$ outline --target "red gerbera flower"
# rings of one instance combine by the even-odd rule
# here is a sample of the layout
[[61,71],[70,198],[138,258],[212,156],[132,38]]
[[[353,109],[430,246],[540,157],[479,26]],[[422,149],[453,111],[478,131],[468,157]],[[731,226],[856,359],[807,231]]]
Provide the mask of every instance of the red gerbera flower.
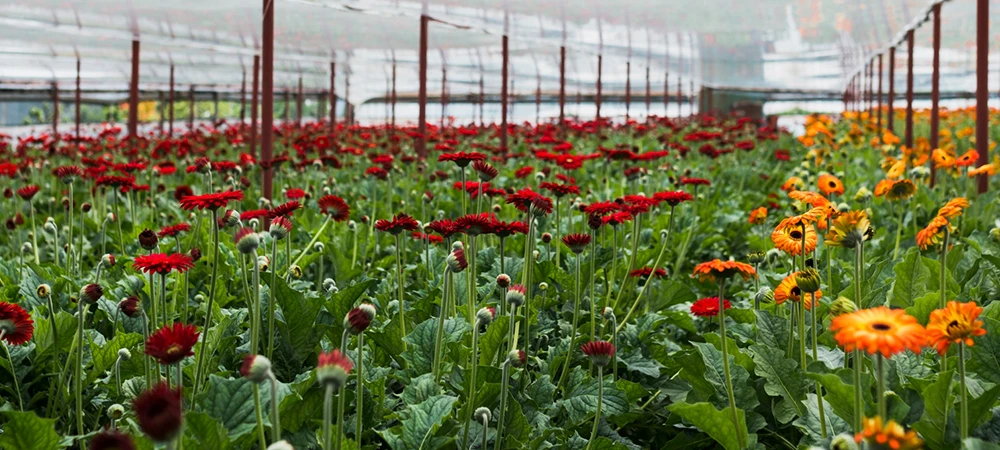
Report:
[[317,366],[317,379],[321,384],[333,386],[335,390],[340,388],[347,380],[348,374],[353,367],[352,362],[343,354],[338,349],[334,349],[331,353],[320,353]]
[[177,224],[165,226],[156,234],[161,239],[165,237],[174,237],[178,235],[182,232],[190,231],[191,227],[189,224],[181,222]]
[[134,177],[128,176],[118,176],[104,175],[97,178],[95,182],[96,186],[121,188],[125,189],[133,187],[135,181]]
[[136,269],[146,273],[156,273],[162,275],[175,271],[183,273],[194,266],[192,258],[188,255],[175,253],[171,254],[152,253],[154,254],[136,256],[133,262],[133,267]]
[[166,325],[149,336],[145,344],[145,354],[157,359],[160,363],[166,365],[176,363],[188,356],[194,356],[193,347],[197,342],[200,334],[195,325],[186,325],[178,322],[171,325]]
[[665,202],[672,206],[672,207],[678,205],[679,203],[693,200],[693,196],[685,191],[664,191],[662,192],[658,192],[654,194],[654,198],[659,201]]
[[379,219],[375,222],[374,227],[380,231],[387,232],[394,235],[397,235],[403,231],[413,231],[418,229],[419,225],[417,221],[408,215],[402,214],[392,216],[392,220]]
[[481,161],[486,159],[486,155],[476,152],[457,152],[453,153],[444,153],[438,156],[438,161],[441,162],[448,161],[455,162],[460,167],[465,167],[473,161]]
[[614,227],[628,221],[633,220],[633,215],[629,212],[625,211],[621,211],[609,215],[602,218],[603,222]]
[[516,170],[514,174],[515,178],[521,179],[525,178],[529,176],[534,172],[534,168],[530,166],[525,166]]
[[443,219],[428,223],[426,227],[432,231],[439,234],[443,237],[447,238],[459,231],[457,224],[453,221],[448,219]]
[[440,243],[444,242],[444,238],[442,236],[427,234],[420,232],[413,232],[411,235],[414,239],[419,240],[426,240],[428,243],[433,244]]
[[690,185],[709,185],[711,184],[709,180],[702,178],[697,178],[681,177],[681,184]]
[[366,175],[374,177],[380,180],[384,180],[388,178],[388,172],[384,168],[376,166],[368,168],[365,172]]
[[608,201],[604,202],[596,202],[589,205],[585,208],[584,212],[589,215],[604,216],[611,213],[617,212],[621,209],[619,203]]
[[483,161],[475,161],[473,164],[473,168],[478,174],[481,181],[490,181],[498,176],[498,171],[495,167],[490,164]]
[[291,216],[294,211],[302,207],[301,203],[295,200],[294,200],[281,204],[269,211],[268,216],[272,218],[277,217],[282,217]]
[[119,431],[106,428],[91,438],[89,450],[135,450],[134,444],[130,436]]
[[568,246],[573,253],[580,254],[591,243],[591,234],[576,233],[563,236],[562,240],[564,244]]
[[79,167],[74,165],[68,166],[63,166],[53,169],[52,174],[63,182],[67,182],[73,179],[82,177],[84,174],[83,170]]
[[242,201],[244,197],[242,191],[224,191],[226,192],[197,195],[192,195],[186,196],[180,199],[180,205],[183,209],[187,210],[200,209],[198,210],[210,209],[214,210],[225,206],[231,201]]
[[285,193],[286,198],[292,200],[296,200],[304,198],[307,195],[303,189],[295,188],[290,188]]
[[190,187],[185,185],[182,185],[175,188],[174,194],[174,198],[178,201],[187,196],[193,195],[193,191]]
[[30,185],[17,189],[16,194],[26,201],[30,201],[40,190],[39,186],[35,185]]
[[166,442],[172,439],[180,430],[182,424],[181,393],[180,389],[171,389],[167,383],[160,383],[151,389],[145,391],[133,400],[133,406],[140,429],[152,439],[159,442]]
[[549,182],[543,182],[539,184],[540,188],[547,190],[557,197],[562,197],[568,194],[575,194],[579,195],[580,191],[579,187],[571,184],[561,184]]
[[666,270],[662,268],[658,268],[654,271],[651,267],[642,267],[644,268],[637,269],[630,272],[630,277],[648,277],[653,274],[657,277],[665,277],[667,274]]
[[491,227],[493,230],[493,234],[501,238],[505,238],[517,233],[525,234],[528,232],[528,228],[526,224],[518,221],[506,222],[500,221],[494,218]]
[[[244,211],[239,214],[239,221],[244,222],[254,219],[268,218],[272,211],[265,209],[258,209],[256,210],[250,210]],[[225,226],[231,216],[229,212],[233,210],[227,210],[225,215],[219,218],[220,228]]]
[[363,332],[371,323],[375,316],[376,312],[375,306],[369,303],[363,303],[360,305],[350,310],[346,316],[344,322],[345,328],[352,334],[357,335]]
[[318,205],[323,212],[330,215],[336,222],[341,222],[349,218],[350,208],[348,204],[340,197],[333,195],[325,195],[318,200]]
[[591,360],[594,364],[600,367],[604,367],[608,364],[615,353],[615,349],[614,345],[608,342],[599,340],[589,342],[583,345],[581,349]]
[[19,305],[5,302],[0,302],[0,332],[7,343],[15,346],[20,345],[30,340],[33,334],[33,321],[30,316],[30,314]]
[[544,215],[551,214],[553,210],[553,204],[551,200],[540,195],[531,200],[530,210],[533,215],[538,216]]
[[[691,314],[701,317],[715,317],[719,312],[719,297],[710,297],[708,298],[703,298],[693,303],[691,307]],[[731,305],[728,300],[724,300],[724,305],[725,309],[730,309]]]
[[455,220],[456,227],[461,231],[470,236],[476,236],[482,234],[488,234],[492,232],[492,226],[493,221],[488,213],[481,213],[477,214],[470,214],[460,217]]

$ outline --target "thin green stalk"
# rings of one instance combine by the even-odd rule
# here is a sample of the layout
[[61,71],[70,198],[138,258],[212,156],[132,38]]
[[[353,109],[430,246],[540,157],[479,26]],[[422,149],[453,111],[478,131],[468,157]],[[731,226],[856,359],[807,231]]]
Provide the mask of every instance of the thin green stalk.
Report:
[[440,384],[442,357],[442,348],[444,324],[449,302],[449,289],[452,279],[452,275],[449,268],[446,266],[443,276],[442,292],[441,303],[438,320],[436,334],[434,356],[434,364],[432,370],[432,374],[436,384]]
[[32,231],[31,235],[34,257],[34,262],[38,264],[40,263],[39,248],[37,242],[37,230],[35,220],[35,215],[34,208],[33,204],[29,200],[29,213]]
[[966,382],[965,361],[965,346],[964,342],[959,342],[958,347],[958,367],[960,382],[960,407],[959,411],[960,421],[960,434],[963,441],[968,438],[969,419],[968,414],[968,398]]
[[[863,416],[862,403],[861,377],[862,363],[861,354],[859,350],[852,351],[854,363],[854,408],[855,406],[854,428],[856,433],[860,433],[863,429],[863,425],[862,414]],[[861,287],[860,274],[862,271],[862,251],[863,243],[859,243],[855,250],[854,279],[855,301],[859,306],[861,299]]]
[[[276,302],[275,289],[276,285],[277,263],[276,257],[277,253],[277,240],[272,239],[271,266],[271,276],[270,293],[268,299],[268,309],[267,318],[268,326],[267,349],[266,358],[271,359],[273,354],[275,335],[274,331],[275,327]],[[254,260],[255,271],[258,265],[256,251],[249,256]],[[262,306],[259,295],[256,301],[258,302],[257,306],[258,310]],[[309,249],[305,248],[302,253]],[[259,288],[255,285],[255,290]]]
[[634,270],[637,256],[638,248],[639,233],[642,214],[636,214],[633,223],[633,229],[632,233],[633,237],[631,253],[628,266],[618,294],[612,307],[616,309],[619,302],[626,290],[631,290],[629,285],[630,273]]
[[602,411],[603,395],[603,367],[598,365],[598,373],[599,377],[598,388],[598,394],[597,407],[590,437],[588,441],[587,450],[590,450],[596,438]]
[[878,406],[878,415],[884,419],[887,418],[887,408],[885,396],[885,385],[884,362],[884,358],[879,352],[876,356],[877,384]]
[[[556,196],[555,203],[555,215],[554,234],[553,239],[557,241],[561,238],[560,227],[560,201],[561,197]],[[560,267],[561,246],[557,245],[556,244],[555,264],[556,268]]]
[[117,190],[113,190],[114,194],[114,206],[115,222],[117,229],[118,233],[119,247],[119,251],[124,255],[128,256],[124,243],[122,230],[121,225],[122,218],[120,214],[120,210],[119,199]]
[[[596,261],[597,254],[596,249],[596,242],[597,238],[596,234],[596,230],[591,230],[590,233],[591,238],[590,245],[590,287],[589,291],[590,305],[592,312],[597,309],[597,303],[595,285]],[[596,325],[592,320],[591,333],[591,342],[596,338]]]
[[[78,300],[78,317],[77,340],[79,344],[77,347],[76,358],[74,362],[74,394],[76,410],[76,422],[78,435],[82,435],[86,434],[83,421],[84,416],[82,396],[83,378],[82,368],[83,364],[83,341],[86,309],[82,298]],[[84,438],[79,440],[81,450],[85,448]],[[20,391],[18,390],[19,406],[20,404]],[[5,352],[7,350],[6,343],[4,345]],[[14,376],[15,382],[16,389],[16,376]],[[23,411],[23,405],[21,407]]]
[[345,389],[343,386],[339,389],[338,396],[337,427],[335,445],[334,449],[341,450],[342,445],[344,422],[344,413],[346,401],[346,394]]
[[272,411],[271,415],[272,431],[272,442],[277,442],[281,440],[281,430],[279,410],[279,405],[277,393],[277,380],[273,372],[269,372],[269,381],[271,396],[271,401]]
[[[400,234],[396,234],[395,237],[396,244],[395,248],[397,275],[398,299],[398,305],[400,324],[400,328],[404,337],[406,334],[405,317],[404,298],[404,283],[403,266],[401,252],[401,241]],[[406,343],[404,339],[402,342],[404,352],[406,349]]]
[[[298,264],[305,255],[314,245],[330,222],[331,222],[332,216],[328,216],[321,226],[319,230],[315,233],[313,237],[309,242],[303,249],[292,263],[288,267]],[[272,260],[272,266],[276,267],[272,270],[276,270],[277,262]],[[272,259],[273,259],[275,255],[272,255]]]
[[200,390],[203,374],[206,354],[210,352],[210,344],[207,339],[210,328],[214,303],[217,279],[218,279],[218,266],[222,263],[219,259],[219,238],[218,211],[213,208],[212,213],[213,243],[213,248],[212,271],[209,296],[207,306],[205,319],[202,331],[202,346],[196,366],[196,374],[192,394],[192,398],[196,398]]
[[[724,303],[725,289],[725,280],[719,280],[719,307],[720,327],[721,347],[728,400],[733,422],[734,428],[739,431],[739,423],[733,390],[731,374],[728,357],[728,349],[725,319],[725,307]],[[744,437],[741,432],[737,432],[738,447],[741,449],[745,448]]]
[[[332,384],[327,384],[325,389],[323,415],[323,450],[333,450],[331,429],[332,426],[333,393],[334,389]],[[262,447],[263,449],[266,444],[262,441]]]
[[466,412],[464,416],[463,437],[462,442],[468,445],[469,433],[469,429],[472,418],[472,414],[476,400],[477,390],[476,382],[478,363],[478,351],[477,347],[480,324],[478,320],[474,320],[472,332],[471,372],[470,381],[468,389]]
[[65,268],[68,274],[72,265],[73,249],[74,213],[74,191],[73,184],[71,181],[68,186],[69,194],[69,210],[68,214],[69,232],[67,241],[68,247]]
[[266,439],[263,422],[262,409],[261,401],[259,391],[259,387],[255,382],[253,385],[253,392],[255,409],[255,413],[257,424],[256,428],[258,437],[258,441],[260,448],[266,449]]
[[[950,225],[947,225],[943,228],[945,229],[942,244],[940,267],[940,286],[939,309],[944,309],[946,305],[947,287],[946,279],[947,273],[947,261],[950,232]],[[943,356],[940,361],[941,368],[941,372],[947,371],[947,358]]]
[[356,420],[355,437],[358,443],[358,449],[362,448],[362,444],[364,399],[364,369],[363,361],[364,343],[363,332],[358,334],[357,353],[357,389],[356,400],[357,404],[356,411]]
[[[575,281],[576,293],[575,297],[572,322],[570,324],[570,340],[559,381],[556,386],[563,390],[573,352],[575,339],[577,334],[576,330],[579,313],[581,297],[580,293],[581,285],[581,274],[580,267],[582,263],[580,254],[577,254],[576,262]],[[593,310],[591,312],[591,319],[592,327],[595,320]]]
[[[11,374],[14,381],[14,389],[16,393],[18,401],[18,410],[23,412],[23,404],[17,376],[14,369],[14,363],[10,355],[7,343],[3,339],[5,333],[5,329],[0,329],[0,345],[2,345],[6,357],[10,364]],[[82,431],[82,416],[78,415],[78,429]],[[80,403],[78,400],[78,406]]]
[[[819,417],[821,424],[821,436],[825,439],[827,435],[827,426],[825,418],[824,398],[821,385],[817,380],[815,387],[819,411]],[[814,361],[818,361],[817,332],[818,327],[817,324],[816,309],[819,303],[811,305],[810,314],[812,321],[811,327],[812,339],[812,356]],[[818,297],[815,291],[809,300],[810,304]]]
[[643,286],[632,305],[622,320],[621,320],[616,329],[616,333],[620,331],[637,308],[653,278],[656,270],[660,265],[666,249],[668,242],[669,233],[662,235],[661,249],[653,265],[650,277]]
[[899,246],[901,237],[903,216],[904,209],[902,205],[902,201],[898,201],[896,206],[898,210],[897,217],[897,230],[894,247],[893,254],[893,260],[895,261],[898,256]]
[[[184,424],[183,415],[182,413],[181,420],[178,435],[176,439],[177,450],[183,450]],[[181,361],[176,364],[177,386],[180,391],[183,391],[183,374]],[[183,395],[180,399],[181,406],[183,412]]]

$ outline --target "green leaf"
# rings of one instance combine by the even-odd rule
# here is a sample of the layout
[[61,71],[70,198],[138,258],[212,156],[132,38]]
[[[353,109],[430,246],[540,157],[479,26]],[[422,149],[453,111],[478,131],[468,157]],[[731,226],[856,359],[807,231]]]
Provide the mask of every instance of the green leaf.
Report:
[[[574,387],[567,393],[566,399],[559,402],[569,412],[571,423],[578,424],[591,419],[596,412],[598,393],[598,382],[596,378],[586,379],[579,384],[575,384],[571,382],[567,384]],[[613,383],[610,376],[604,376],[602,413],[606,418],[629,412],[630,406],[626,394]],[[575,370],[574,375],[581,371]]]
[[759,344],[775,348],[784,348],[788,341],[789,325],[788,319],[774,315],[764,310],[760,310],[756,312],[757,316],[757,339]]
[[1000,450],[1000,445],[995,444],[983,441],[977,438],[966,438],[962,443],[961,450]]
[[1000,385],[997,385],[974,398],[969,398],[968,418],[969,419],[967,432],[970,434],[980,425],[988,420],[992,414],[992,409],[1000,395]]
[[930,448],[937,449],[953,448],[958,445],[957,427],[948,428],[949,416],[954,420],[954,396],[952,388],[954,371],[950,370],[938,374],[937,380],[921,392],[924,403],[924,411],[919,421],[914,424],[912,428],[918,431]]
[[118,357],[118,353],[119,349],[124,348],[129,349],[132,355],[140,355],[143,353],[139,350],[139,346],[143,341],[143,335],[136,333],[118,333],[112,340],[102,345],[91,342],[90,346],[92,355],[93,368],[89,371],[87,379],[87,384],[93,383],[99,376],[103,376],[106,371],[113,370],[113,366]]
[[[801,401],[802,397],[807,387],[803,375],[796,362],[785,357],[784,351],[778,348],[758,344],[750,347],[755,364],[755,373],[765,379],[764,389],[767,394],[773,396],[779,396],[793,407],[796,414],[801,417],[806,413]],[[793,418],[789,416],[779,417],[776,412],[775,417],[782,423],[786,423]]]
[[190,448],[208,448],[222,450],[230,448],[230,441],[225,428],[218,420],[205,413],[192,411],[185,414],[185,440]]
[[[227,379],[214,375],[210,375],[208,391],[199,401],[202,410],[212,417],[220,421],[231,439],[236,439],[252,431],[256,426],[253,390],[258,386],[244,378]],[[265,409],[270,395],[261,395],[261,408]]]
[[505,360],[506,352],[502,351],[507,338],[510,318],[509,316],[501,316],[492,322],[486,332],[481,334],[478,339],[479,355],[479,365],[492,365],[495,357],[500,354],[499,362]]
[[[436,340],[438,318],[430,318],[419,324],[408,335],[404,337],[404,341],[408,344],[407,351],[403,353],[403,357],[406,361],[409,369],[413,370],[415,374],[427,373],[432,371]],[[462,318],[445,319],[442,345],[461,341],[465,333],[471,329],[468,323]]]
[[732,412],[728,407],[721,411],[715,408],[712,404],[704,402],[692,404],[681,402],[670,405],[668,409],[707,434],[726,450],[740,450],[740,442],[747,443],[748,435],[744,411],[740,409],[736,410],[737,423],[734,427]]
[[287,347],[282,349],[285,358],[299,364],[303,363],[310,354],[318,347],[320,339],[324,334],[326,326],[315,322],[323,304],[315,299],[307,299],[304,294],[288,287],[284,280],[278,276],[272,282],[271,277],[263,277],[271,288],[273,295],[281,309],[281,316],[282,320],[277,323],[278,332]]
[[980,318],[984,321],[984,328],[991,331],[985,335],[977,337],[974,346],[968,348],[970,355],[967,365],[967,369],[976,373],[984,379],[994,383],[1000,384],[1000,333],[994,330],[1000,330],[1000,323],[995,314],[1000,311],[1000,302],[994,302],[987,306]]
[[367,279],[348,286],[331,295],[329,299],[325,303],[326,310],[330,313],[334,320],[331,330],[333,336],[339,337],[343,332],[343,321],[347,314],[356,304],[358,299],[368,291],[373,286],[379,283],[380,279]]
[[923,262],[919,251],[916,247],[912,247],[905,254],[903,260],[896,264],[893,269],[896,276],[893,284],[890,300],[891,305],[904,308],[912,306],[916,298],[924,295],[927,291],[927,281],[932,275],[931,271]]
[[406,416],[401,421],[401,425],[388,430],[379,430],[378,432],[394,450],[418,450],[424,448],[439,448],[446,438],[435,438],[435,434],[445,419],[451,414],[454,404],[459,398],[446,395],[437,395],[418,404],[408,405],[401,415]]
[[0,448],[15,450],[53,450],[67,447],[68,442],[62,442],[59,435],[55,430],[55,420],[38,417],[34,412],[3,411],[3,415],[6,419],[4,425],[4,433],[0,435]]
[[939,291],[935,291],[933,292],[929,292],[915,299],[912,306],[906,308],[906,313],[916,318],[921,324],[926,326],[931,312],[939,307],[940,295]]
[[[824,400],[832,409],[834,413],[848,423],[854,423],[854,386],[843,380],[853,380],[853,369],[841,369],[834,373],[806,373],[807,377],[819,381],[825,391]],[[874,411],[870,392],[871,378],[862,376],[863,407],[868,411]]]
[[[728,406],[729,402],[725,381],[726,380],[721,351],[709,343],[692,343],[701,353],[703,362],[706,368],[705,377],[714,388],[714,404],[719,407]],[[734,355],[729,353],[731,380],[736,404],[751,410],[759,404],[756,394],[752,387],[749,374],[742,366],[736,364]]]
[[441,393],[441,388],[434,380],[432,374],[426,373],[411,380],[404,388],[401,398],[406,404],[418,404]]
[[[804,403],[807,410],[807,413],[795,420],[794,424],[805,432],[804,440],[808,443],[814,445],[822,445],[827,441],[823,437],[823,426],[819,416],[819,409],[818,398],[814,393],[809,393]],[[827,436],[835,436],[839,434],[849,432],[852,426],[836,415],[830,414],[827,408],[824,416],[826,427]],[[824,407],[828,406],[824,402]]]

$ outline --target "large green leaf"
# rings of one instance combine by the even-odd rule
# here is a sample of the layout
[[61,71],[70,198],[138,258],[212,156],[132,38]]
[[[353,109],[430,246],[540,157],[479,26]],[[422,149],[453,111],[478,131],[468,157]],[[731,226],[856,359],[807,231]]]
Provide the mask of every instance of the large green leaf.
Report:
[[454,404],[459,398],[446,395],[438,395],[429,398],[418,404],[408,405],[402,413],[401,425],[388,430],[379,430],[378,432],[393,450],[413,450],[439,448],[447,438],[437,438],[435,434],[445,419],[451,414]]
[[[807,389],[806,380],[796,362],[785,357],[784,351],[778,348],[758,344],[750,347],[755,364],[755,373],[765,379],[764,389],[768,395],[781,397],[783,401],[791,405],[796,415],[801,417],[806,413],[801,400]],[[777,410],[774,417],[782,423],[786,423],[794,418],[786,414],[782,417],[778,417]],[[788,411],[787,407],[784,411]]]
[[[211,374],[207,391],[199,401],[202,411],[221,422],[231,439],[235,439],[252,431],[256,426],[253,391],[258,386],[245,378],[226,379]],[[270,395],[261,395],[261,408],[266,410]]]
[[[855,387],[843,380],[853,380],[853,369],[841,369],[835,373],[806,373],[807,377],[819,381],[825,391],[824,400],[838,416],[848,423],[854,423],[854,392]],[[862,377],[863,408],[869,412],[873,412],[871,392],[871,377]],[[867,416],[867,412],[862,415]],[[831,413],[828,409],[827,414]]]
[[481,334],[478,339],[479,361],[479,365],[491,365],[499,353],[498,361],[502,361],[506,359],[505,344],[507,338],[510,318],[507,316],[501,316],[491,323],[486,332]]
[[774,315],[764,310],[758,310],[756,323],[757,325],[757,340],[759,344],[775,348],[784,348],[788,341],[789,325],[788,319]]
[[820,418],[820,409],[817,395],[809,392],[804,403],[807,412],[793,423],[806,433],[803,437],[804,442],[813,445],[821,445],[826,443],[826,439],[823,438],[823,424],[825,421],[825,429],[827,436],[835,436],[839,434],[848,432],[852,429],[848,423],[836,415],[830,414],[829,405],[824,402],[824,416],[822,421]]
[[961,450],[1000,450],[1000,445],[983,441],[979,439],[975,438],[966,438],[962,443]]
[[[573,386],[566,394],[565,399],[559,402],[568,412],[572,423],[578,424],[592,418],[596,412],[599,382],[596,378],[589,378],[583,371],[576,367],[567,386]],[[609,417],[628,412],[631,408],[626,394],[615,385],[610,376],[606,375],[603,380],[602,415]]]
[[940,300],[940,291],[932,291],[914,299],[912,305],[906,308],[906,313],[918,319],[921,324],[926,326],[931,312],[938,308]]
[[984,328],[990,331],[985,335],[977,337],[974,346],[968,348],[970,355],[967,365],[968,370],[973,371],[986,380],[1000,385],[1000,331],[1000,319],[1000,302],[994,302],[987,306],[980,317],[984,322]]
[[[921,394],[924,401],[924,411],[919,421],[914,424],[913,428],[919,432],[931,450],[954,448],[959,445],[957,429],[955,422],[955,415],[953,385],[953,371],[949,370],[939,373],[936,381],[924,389]],[[949,422],[953,423],[949,426]]]
[[[407,351],[403,353],[403,357],[414,374],[419,374],[431,372],[433,363],[436,341],[438,318],[431,318],[417,325],[403,340],[408,344]],[[465,333],[471,329],[468,323],[462,318],[445,319],[442,340],[442,345],[461,341]],[[442,350],[442,355],[446,354]]]
[[139,345],[144,341],[142,335],[135,333],[118,333],[113,339],[102,345],[92,342],[90,345],[91,350],[93,367],[89,372],[87,379],[88,384],[92,382],[109,370],[113,370],[113,366],[118,357],[118,350],[124,348],[130,350],[132,355],[140,355]]
[[[729,404],[728,393],[726,387],[726,380],[721,351],[709,343],[692,343],[700,352],[706,369],[705,378],[713,385],[715,394],[713,404],[719,407],[724,407]],[[749,374],[744,368],[736,363],[732,350],[729,355],[729,363],[732,386],[736,404],[748,410],[755,408],[759,403],[755,392],[752,387]]]
[[993,408],[1000,396],[1000,385],[997,385],[974,398],[969,394],[969,400],[968,417],[969,419],[967,432],[970,434],[980,425],[985,422],[991,417]]
[[736,410],[737,423],[734,427],[731,409],[718,410],[712,404],[704,402],[692,404],[681,402],[670,405],[668,409],[673,413],[677,414],[687,422],[695,426],[701,431],[707,434],[726,450],[740,450],[740,440],[745,444],[748,440],[748,435],[744,411],[740,409]]
[[34,412],[3,411],[3,416],[6,420],[3,425],[4,431],[0,436],[0,448],[15,450],[54,450],[67,447],[67,443],[62,441],[55,429],[56,420],[38,417]]
[[890,302],[893,306],[905,308],[912,306],[916,298],[924,295],[927,291],[927,280],[932,276],[931,271],[924,265],[918,248],[914,247],[908,250],[901,261],[894,266],[893,270],[896,276],[893,284]]
[[192,411],[185,414],[185,440],[190,448],[203,448],[210,449],[225,450],[230,448],[230,440],[225,427],[217,420],[211,416],[205,413]]
[[301,364],[318,347],[320,339],[325,333],[326,326],[316,322],[323,303],[313,298],[307,299],[304,294],[290,288],[282,278],[278,277],[273,280],[273,285],[270,277],[263,277],[269,284],[276,302],[280,306],[283,320],[277,323],[278,332],[287,347],[282,349],[288,351],[283,355],[285,359]]
[[363,296],[371,287],[379,283],[380,279],[367,279],[355,283],[340,290],[336,293],[331,295],[329,299],[325,303],[326,310],[330,313],[334,320],[331,329],[331,335],[338,338],[343,332],[343,321],[349,311],[357,305],[357,300]]

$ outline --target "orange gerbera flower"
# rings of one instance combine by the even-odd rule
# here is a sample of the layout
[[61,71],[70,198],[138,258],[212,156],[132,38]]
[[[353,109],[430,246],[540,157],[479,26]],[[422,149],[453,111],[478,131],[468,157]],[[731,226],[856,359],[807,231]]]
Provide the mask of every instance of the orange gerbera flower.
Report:
[[833,175],[825,173],[819,176],[817,186],[820,191],[825,195],[828,196],[832,194],[842,195],[845,189],[840,179]]
[[934,161],[936,168],[949,168],[955,165],[955,156],[948,151],[943,149],[934,149],[932,152],[932,157]]
[[986,164],[973,169],[969,169],[968,174],[969,177],[974,177],[980,175],[985,175],[988,177],[993,177],[997,172],[997,167],[993,164]]
[[873,194],[877,197],[883,197],[887,200],[894,201],[906,199],[912,196],[916,190],[916,186],[908,179],[893,180],[889,179],[881,180],[876,186]]
[[810,191],[793,190],[788,193],[788,196],[792,199],[807,203],[814,207],[824,207],[832,205],[826,197],[818,193]]
[[900,160],[892,164],[887,171],[887,178],[892,179],[896,179],[902,176],[905,171],[906,167],[906,161]]
[[952,343],[958,344],[962,343],[970,347],[974,345],[972,337],[985,335],[987,331],[983,328],[983,321],[977,319],[983,309],[974,302],[961,303],[954,301],[949,301],[944,309],[939,309],[931,312],[927,328],[927,345],[935,347],[940,355],[945,355]]
[[751,211],[748,221],[751,225],[752,224],[758,225],[764,223],[767,217],[768,212],[766,207],[760,207]]
[[960,167],[967,167],[973,165],[977,160],[979,156],[978,152],[974,149],[967,150],[967,152],[955,159],[954,165]]
[[855,441],[859,444],[863,441],[867,442],[871,448],[898,450],[918,450],[923,449],[923,442],[913,430],[907,431],[899,424],[891,420],[883,425],[883,419],[879,417],[873,418],[864,418],[864,429],[855,435]]
[[882,143],[889,145],[896,145],[901,142],[900,138],[894,135],[891,131],[886,131],[882,137]]
[[838,316],[833,319],[831,325],[831,330],[835,332],[834,338],[845,351],[862,350],[870,354],[879,353],[885,357],[889,357],[904,350],[909,349],[914,352],[919,352],[925,340],[925,330],[913,316],[906,314],[904,310],[881,307],[860,310]]
[[937,214],[946,218],[950,219],[961,215],[965,208],[967,208],[970,204],[968,200],[962,197],[958,197],[947,202],[944,206],[940,208]]
[[943,228],[951,226],[945,217],[939,215],[934,217],[926,227],[918,232],[916,236],[916,242],[921,250],[925,250],[931,246],[935,246],[941,243],[944,233]]
[[832,225],[830,230],[825,237],[825,245],[829,246],[838,247],[854,248],[873,237],[875,232],[864,210],[852,211],[840,215],[832,221]]
[[775,229],[772,233],[771,238],[774,243],[776,248],[791,255],[796,256],[802,254],[803,238],[803,232],[805,237],[805,251],[808,253],[813,251],[816,247],[818,239],[817,233],[812,224],[801,220],[802,216],[784,219]]
[[[774,295],[775,304],[781,304],[788,300],[798,303],[802,297],[801,289],[796,284],[795,276],[801,272],[795,272],[790,275],[785,277],[773,291]],[[818,304],[818,299],[822,297],[822,291],[817,291],[815,300],[810,293],[805,293],[806,302],[804,304],[807,310],[811,310],[814,305]]]
[[805,185],[804,181],[800,177],[792,176],[786,180],[783,184],[780,189],[784,191],[789,192],[797,190],[803,188]]
[[705,262],[698,264],[694,267],[693,275],[703,281],[715,281],[720,278],[727,279],[739,274],[745,281],[756,276],[756,271],[753,266],[745,263],[734,261],[723,261],[716,259],[711,261]]

